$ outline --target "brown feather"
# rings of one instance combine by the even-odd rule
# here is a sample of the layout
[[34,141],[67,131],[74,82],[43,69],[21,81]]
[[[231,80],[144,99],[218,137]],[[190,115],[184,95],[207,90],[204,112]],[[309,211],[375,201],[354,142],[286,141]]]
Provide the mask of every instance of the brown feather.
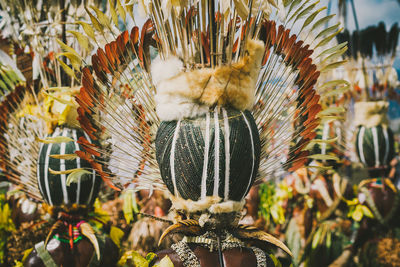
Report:
[[105,45],[105,51],[109,64],[113,65],[112,66],[111,70],[112,70],[116,62],[115,54],[113,52],[111,48],[111,43],[109,43]]
[[136,25],[131,31],[130,38],[131,43],[134,45],[136,45],[138,43],[139,39],[139,29]]
[[99,48],[97,51],[97,55],[99,60],[99,62],[103,70],[107,73],[111,73],[110,69],[108,67],[108,62],[107,57],[103,49]]
[[209,40],[207,36],[203,31],[201,34],[201,40],[202,46],[204,50],[207,60],[207,62],[210,62],[210,57],[209,44]]
[[85,138],[81,136],[77,142],[79,144],[83,146],[86,151],[93,155],[97,157],[100,157],[100,154],[96,151],[97,147],[96,145],[92,144]]

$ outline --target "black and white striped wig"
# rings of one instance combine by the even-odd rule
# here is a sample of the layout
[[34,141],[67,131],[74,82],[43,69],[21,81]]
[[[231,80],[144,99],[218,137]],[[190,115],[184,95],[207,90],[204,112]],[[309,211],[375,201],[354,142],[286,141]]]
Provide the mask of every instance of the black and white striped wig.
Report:
[[162,178],[172,196],[173,204],[175,208],[191,212],[202,211],[208,209],[211,213],[215,213],[239,211],[243,207],[244,199],[255,179],[259,167],[261,146],[258,130],[251,112],[217,107],[204,115],[193,119],[182,119],[174,121],[163,121],[160,125],[156,138],[156,155]]
[[[59,136],[70,138],[72,141],[57,143],[41,143],[37,164],[37,181],[40,192],[46,202],[51,206],[69,206],[73,204],[91,206],[98,195],[101,183],[101,179],[91,167],[90,163],[78,157],[71,159],[58,158],[57,155],[66,155],[73,154],[77,151],[82,150],[82,146],[78,142],[80,136],[90,140],[89,136],[83,131],[79,129],[74,129],[66,127],[57,127],[52,134],[47,137],[53,138]],[[73,170],[91,170],[87,173],[82,175],[75,182],[68,184],[67,182],[68,172]]]

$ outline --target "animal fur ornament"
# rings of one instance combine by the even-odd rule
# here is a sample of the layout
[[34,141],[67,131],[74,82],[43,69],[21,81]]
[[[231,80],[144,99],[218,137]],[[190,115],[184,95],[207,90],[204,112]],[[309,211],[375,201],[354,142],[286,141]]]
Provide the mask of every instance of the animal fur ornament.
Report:
[[386,101],[371,101],[369,102],[359,102],[355,103],[354,111],[355,115],[355,125],[360,127],[360,125],[371,128],[380,125],[388,127],[388,120],[387,115],[389,103]]
[[194,118],[204,114],[213,106],[221,106],[240,110],[251,109],[254,102],[256,83],[260,70],[261,62],[264,52],[264,42],[256,40],[249,40],[246,47],[245,56],[239,61],[229,66],[221,66],[213,69],[209,68],[205,68],[183,71],[183,63],[177,57],[171,57],[164,61],[160,59],[152,64],[152,76],[157,92],[155,98],[156,102],[157,114],[161,120],[166,121],[178,120],[185,118]]

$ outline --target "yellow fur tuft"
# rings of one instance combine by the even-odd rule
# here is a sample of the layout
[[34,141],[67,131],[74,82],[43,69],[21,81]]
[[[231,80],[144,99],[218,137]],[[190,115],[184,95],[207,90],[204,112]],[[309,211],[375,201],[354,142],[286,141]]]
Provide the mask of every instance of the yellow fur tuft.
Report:
[[233,201],[231,200],[227,201],[223,201],[220,197],[214,196],[208,196],[204,199],[195,201],[188,199],[187,200],[171,195],[169,195],[175,209],[180,210],[184,210],[193,213],[200,211],[204,211],[208,210],[211,213],[217,214],[220,213],[227,213],[240,211],[243,207],[245,203],[245,200],[239,201]]
[[[250,109],[254,103],[254,97],[256,84],[264,51],[264,42],[255,40],[249,40],[247,44],[245,55],[240,61],[229,66],[223,66],[212,69],[207,68],[203,69],[199,69],[187,72],[181,72],[177,75],[161,81],[157,82],[157,112],[162,120],[168,120],[179,119],[198,116],[207,111],[204,106],[211,107],[217,105],[241,110]],[[165,105],[173,105],[171,112],[164,112],[169,109]],[[163,116],[168,113],[168,117]],[[195,111],[193,115],[192,109]]]

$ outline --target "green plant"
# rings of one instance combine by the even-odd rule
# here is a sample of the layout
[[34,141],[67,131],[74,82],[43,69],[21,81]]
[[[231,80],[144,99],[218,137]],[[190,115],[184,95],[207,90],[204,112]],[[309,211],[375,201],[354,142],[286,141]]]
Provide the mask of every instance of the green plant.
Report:
[[11,210],[8,203],[7,202],[6,195],[1,193],[0,198],[0,263],[3,263],[5,254],[5,250],[7,242],[8,237],[15,228],[14,224],[11,218]]
[[260,192],[259,190],[260,198],[260,213],[265,219],[268,226],[272,221],[276,224],[283,224],[285,221],[285,210],[283,207],[284,202],[292,197],[292,189],[287,186],[285,182],[282,182],[276,185],[276,184],[272,182],[268,182],[260,185]]
[[[124,253],[119,262],[118,261],[118,266],[130,266],[128,262],[132,263],[135,265],[133,266],[138,266],[147,267],[153,261],[156,256],[156,254],[152,253],[148,253],[145,257],[141,256],[138,252],[132,250]],[[168,256],[166,256],[157,264],[153,266],[156,267],[174,267],[173,263],[172,262]]]

